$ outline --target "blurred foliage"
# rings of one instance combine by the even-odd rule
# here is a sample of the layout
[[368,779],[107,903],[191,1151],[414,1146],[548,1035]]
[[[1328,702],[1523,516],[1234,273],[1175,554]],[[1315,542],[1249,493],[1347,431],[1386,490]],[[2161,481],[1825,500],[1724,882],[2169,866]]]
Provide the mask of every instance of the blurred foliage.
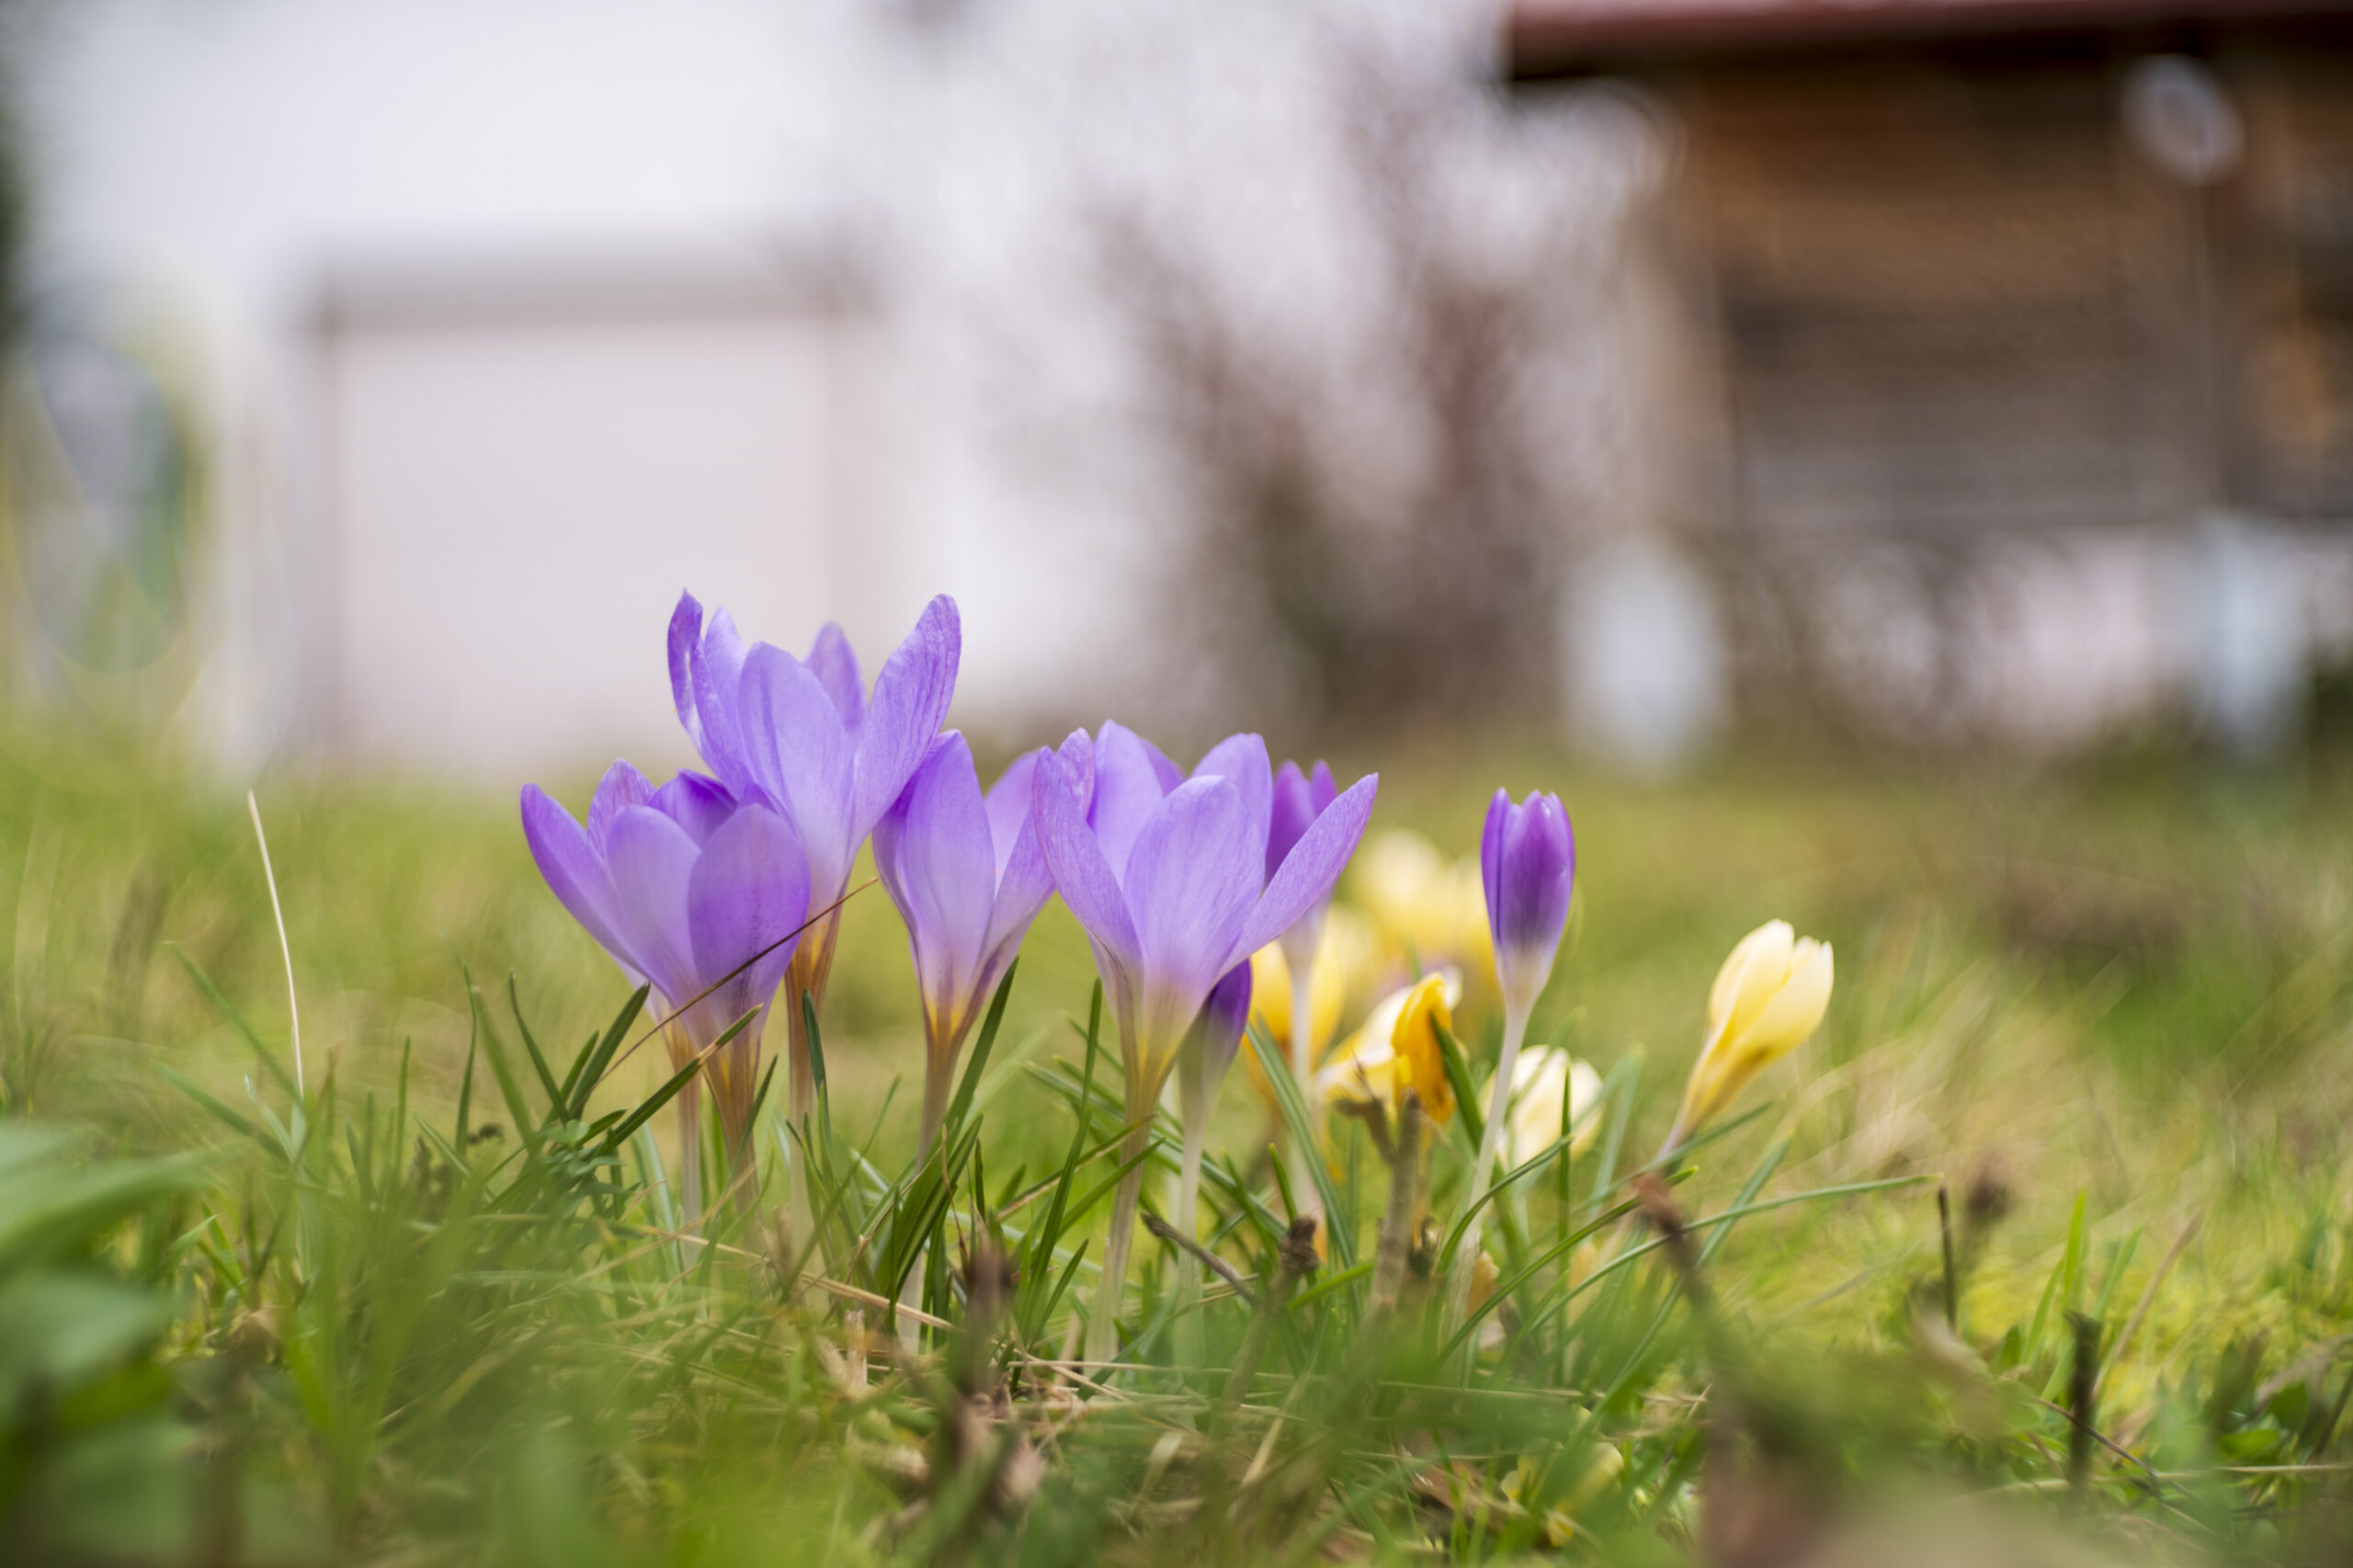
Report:
[[[1488,1229],[1497,1279],[1476,1327],[1457,1336],[1431,1302],[1476,1130],[1459,1115],[1429,1161],[1429,1213],[1393,1307],[1375,1301],[1370,1273],[1391,1175],[1363,1131],[1342,1135],[1329,1174],[1345,1228],[1317,1261],[1288,1244],[1267,1107],[1234,1074],[1203,1197],[1222,1279],[1180,1335],[1174,1249],[1144,1242],[1117,1373],[1063,1366],[1074,1311],[1087,1307],[1118,1136],[1117,1051],[1087,1036],[1092,964],[1059,909],[1032,936],[945,1158],[910,1168],[918,1041],[904,936],[879,892],[854,898],[825,1013],[826,1115],[763,1139],[759,1199],[677,1235],[658,1051],[599,1054],[628,988],[538,884],[508,804],[367,780],[282,779],[261,790],[300,993],[309,1095],[291,1092],[281,958],[243,799],[15,733],[0,767],[0,1533],[10,1561],[100,1562],[967,1561],[1252,1562],[1544,1553],[1628,1562],[2319,1561],[2342,1549],[2353,1262],[2348,1235],[2353,779],[2334,759],[2260,778],[2138,765],[2044,776],[1878,775],[1763,757],[1689,784],[1634,789],[1527,753],[1425,756],[1386,770],[1381,817],[1467,850],[1492,785],[1561,787],[1578,824],[1581,884],[1569,947],[1531,1037],[1567,1044],[1605,1074],[1607,1128],[1589,1157],[1534,1160]],[[1840,983],[1826,1028],[1650,1189],[1647,1225],[1622,1181],[1665,1132],[1723,951],[1768,915],[1836,944]],[[825,1245],[786,1222],[785,1150],[819,1169]],[[1472,1079],[1495,1043],[1475,984],[1457,1017]],[[903,1269],[937,1329],[888,1323]]]

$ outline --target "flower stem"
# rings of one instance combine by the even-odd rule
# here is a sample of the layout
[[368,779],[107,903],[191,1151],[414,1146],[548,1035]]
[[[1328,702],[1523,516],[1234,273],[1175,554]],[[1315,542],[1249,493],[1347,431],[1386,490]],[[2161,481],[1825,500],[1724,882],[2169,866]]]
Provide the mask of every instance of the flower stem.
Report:
[[1122,1160],[1129,1165],[1117,1190],[1097,1285],[1091,1301],[1085,1359],[1094,1364],[1112,1361],[1119,1353],[1118,1314],[1139,1210],[1151,1131],[1148,1114],[1122,1142]]
[[1293,971],[1289,1053],[1295,1078],[1307,1108],[1312,1147],[1301,1147],[1301,1140],[1291,1140],[1286,1150],[1290,1187],[1300,1215],[1322,1220],[1320,1194],[1310,1162],[1316,1157],[1323,1135],[1324,1115],[1313,1085],[1315,1048],[1312,1010],[1313,960],[1312,955]]
[[[1206,1138],[1206,1114],[1192,1114],[1194,1108],[1188,1105],[1183,1138],[1182,1155],[1174,1221],[1177,1234],[1188,1240],[1196,1239],[1199,1191]],[[1201,1266],[1198,1257],[1187,1248],[1177,1248],[1178,1290],[1176,1334],[1183,1360],[1196,1364],[1201,1357],[1202,1327],[1198,1310],[1201,1292]]]
[[1490,1189],[1503,1126],[1509,1107],[1513,1077],[1529,1021],[1526,1008],[1506,1011],[1503,1042],[1478,1156],[1474,1165],[1464,1212],[1473,1216],[1463,1235],[1449,1280],[1447,1324],[1459,1324],[1467,1305],[1472,1273],[1481,1250],[1483,1216],[1478,1213]]

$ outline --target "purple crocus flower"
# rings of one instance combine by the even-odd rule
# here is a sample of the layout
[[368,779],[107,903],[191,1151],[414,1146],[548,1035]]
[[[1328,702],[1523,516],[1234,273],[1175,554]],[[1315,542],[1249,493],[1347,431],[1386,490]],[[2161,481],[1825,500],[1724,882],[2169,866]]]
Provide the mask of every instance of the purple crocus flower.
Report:
[[683,1186],[689,1217],[699,1208],[699,1084],[712,1080],[730,1150],[740,1153],[745,1145],[767,1004],[799,946],[796,934],[808,915],[809,884],[804,849],[790,821],[763,803],[741,801],[721,784],[698,773],[683,773],[658,790],[626,761],[614,763],[595,792],[585,827],[535,784],[522,790],[521,812],[528,844],[551,890],[632,981],[650,983],[669,1019],[665,1038],[675,1071],[706,1050],[731,1024],[749,1012],[757,1014],[681,1093]]
[[[1160,1087],[1212,988],[1227,972],[1326,899],[1365,830],[1378,781],[1368,775],[1315,818],[1268,876],[1267,867],[1273,782],[1264,743],[1255,735],[1236,735],[1214,747],[1187,780],[1150,744],[1117,724],[1106,723],[1092,746],[1093,789],[1087,797],[1062,759],[1040,754],[1032,803],[1041,850],[1063,898],[1089,937],[1120,1034],[1132,1156],[1142,1153]],[[1099,1308],[1090,1327],[1090,1356],[1102,1360],[1116,1347],[1115,1316],[1143,1170],[1139,1161],[1121,1182],[1104,1261]]]
[[1530,1008],[1549,979],[1568,914],[1574,867],[1574,835],[1566,812],[1558,795],[1535,791],[1518,806],[1501,788],[1490,802],[1482,840],[1482,870],[1496,967],[1507,1013]]
[[1567,813],[1557,795],[1536,791],[1517,806],[1501,788],[1490,802],[1482,839],[1483,879],[1505,1015],[1503,1042],[1479,1157],[1474,1168],[1466,1210],[1473,1218],[1459,1250],[1449,1298],[1453,1316],[1459,1317],[1469,1294],[1470,1271],[1479,1253],[1480,1207],[1487,1194],[1508,1109],[1509,1096],[1531,1011],[1551,975],[1569,908],[1574,865],[1574,837]]
[[[805,848],[813,908],[823,909],[843,898],[857,853],[922,761],[950,704],[961,653],[960,619],[954,601],[943,595],[929,602],[908,638],[887,659],[868,698],[855,654],[837,625],[821,629],[805,661],[766,642],[745,646],[727,611],[705,612],[692,595],[683,595],[669,627],[669,661],[676,709],[692,741],[719,780],[741,798],[761,801],[790,816]],[[800,1003],[803,993],[821,998],[838,926],[837,914],[799,948],[788,974],[787,1014],[791,1054],[790,1105],[794,1119],[804,1119],[813,1100],[814,1081]]]
[[1036,755],[1018,758],[984,798],[968,744],[952,730],[937,738],[904,791],[873,829],[877,872],[907,926],[921,996],[928,1051],[920,1147],[928,1152],[945,1111],[956,1058],[985,1004],[1008,969],[1030,924],[1053,891],[1029,809]]

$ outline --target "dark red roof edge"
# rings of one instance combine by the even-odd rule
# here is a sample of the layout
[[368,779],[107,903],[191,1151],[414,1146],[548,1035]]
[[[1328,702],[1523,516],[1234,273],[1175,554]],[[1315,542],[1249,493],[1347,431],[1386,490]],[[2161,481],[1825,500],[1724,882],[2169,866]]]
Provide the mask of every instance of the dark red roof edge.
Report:
[[1631,63],[1746,53],[1951,40],[2027,39],[2203,23],[2238,24],[2353,16],[2345,0],[1797,0],[1779,6],[1733,3],[1602,6],[1525,0],[1509,7],[1506,23],[1506,61],[1512,78],[1526,79]]

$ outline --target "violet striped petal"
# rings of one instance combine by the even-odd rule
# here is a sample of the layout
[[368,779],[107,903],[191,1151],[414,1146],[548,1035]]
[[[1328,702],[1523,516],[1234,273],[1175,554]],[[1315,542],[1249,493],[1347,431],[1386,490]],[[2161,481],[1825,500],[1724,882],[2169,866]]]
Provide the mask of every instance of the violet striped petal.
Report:
[[755,785],[742,705],[742,679],[747,653],[730,613],[722,608],[710,613],[705,622],[701,641],[692,656],[690,669],[703,759],[720,779],[741,797],[752,794]]
[[1009,862],[1022,829],[1030,825],[1030,807],[1036,753],[1027,753],[1016,758],[985,794],[985,801],[993,856],[1000,878]]
[[569,913],[623,970],[635,979],[645,979],[644,970],[625,938],[615,916],[613,887],[603,860],[580,824],[560,804],[535,785],[527,785],[521,792],[520,808],[527,844],[548,886]]
[[1124,973],[1132,973],[1137,963],[1138,937],[1125,898],[1074,791],[1067,771],[1057,756],[1040,751],[1033,783],[1033,816],[1040,849],[1055,887],[1100,954]]
[[813,896],[822,904],[841,895],[858,845],[850,814],[855,757],[851,739],[844,731],[836,707],[814,675],[790,653],[763,642],[749,654],[743,674],[743,711],[748,733],[756,739],[749,752],[755,783],[790,814],[808,856]]
[[703,610],[699,603],[690,592],[682,592],[668,626],[667,658],[676,716],[699,756],[706,751],[705,737],[694,692],[693,670],[702,634]]
[[739,807],[735,797],[715,779],[691,771],[683,771],[652,794],[646,803],[679,824],[699,846],[707,846],[713,833],[734,814]]
[[1175,1051],[1211,986],[1235,960],[1234,950],[1261,888],[1261,855],[1242,794],[1222,777],[1189,779],[1172,792],[1136,834],[1124,886],[1126,906],[1136,925],[1142,984],[1137,1001],[1139,1039],[1150,1057]]
[[620,811],[630,806],[645,804],[654,797],[654,788],[642,773],[626,760],[617,760],[607,771],[594,792],[586,822],[587,835],[591,843],[600,847],[606,843],[611,821]]
[[1222,1074],[1235,1057],[1250,1015],[1253,988],[1252,965],[1246,959],[1234,966],[1213,986],[1202,1008],[1199,1024],[1202,1030],[1205,1055],[1213,1078]]
[[1105,722],[1093,744],[1094,791],[1088,814],[1106,861],[1122,884],[1131,846],[1143,823],[1156,811],[1175,785],[1166,781],[1162,766],[1165,760],[1142,738],[1114,721]]
[[808,915],[809,891],[805,855],[790,824],[777,813],[756,803],[740,808],[711,834],[690,870],[686,891],[686,923],[697,990],[719,983],[709,1002],[699,1010],[708,1039],[747,1012],[770,1001],[790,963],[797,931]]
[[1365,832],[1377,792],[1378,774],[1370,774],[1337,797],[1309,827],[1267,884],[1248,922],[1237,957],[1244,957],[1272,941],[1328,898]]
[[1263,738],[1256,733],[1238,733],[1212,747],[1194,768],[1191,778],[1222,777],[1233,784],[1241,797],[1247,821],[1252,824],[1258,857],[1263,863],[1267,856],[1273,796],[1273,779],[1270,760]]
[[854,651],[838,623],[828,622],[819,630],[805,662],[835,702],[845,730],[854,733],[861,727],[867,710],[862,675]]
[[939,737],[897,801],[876,825],[873,840],[877,869],[907,926],[926,1006],[938,1017],[953,1017],[961,1012],[981,966],[995,904],[995,881],[987,816],[970,750],[962,736],[952,731]]
[[953,695],[961,657],[961,621],[954,599],[943,595],[930,600],[909,635],[889,657],[877,677],[871,700],[856,737],[855,791],[851,806],[850,831],[852,851],[900,794],[942,726]]
[[701,852],[679,824],[649,807],[628,807],[616,815],[608,835],[607,858],[614,890],[616,924],[645,975],[673,1007],[683,1006],[699,990],[688,923],[688,887]]

